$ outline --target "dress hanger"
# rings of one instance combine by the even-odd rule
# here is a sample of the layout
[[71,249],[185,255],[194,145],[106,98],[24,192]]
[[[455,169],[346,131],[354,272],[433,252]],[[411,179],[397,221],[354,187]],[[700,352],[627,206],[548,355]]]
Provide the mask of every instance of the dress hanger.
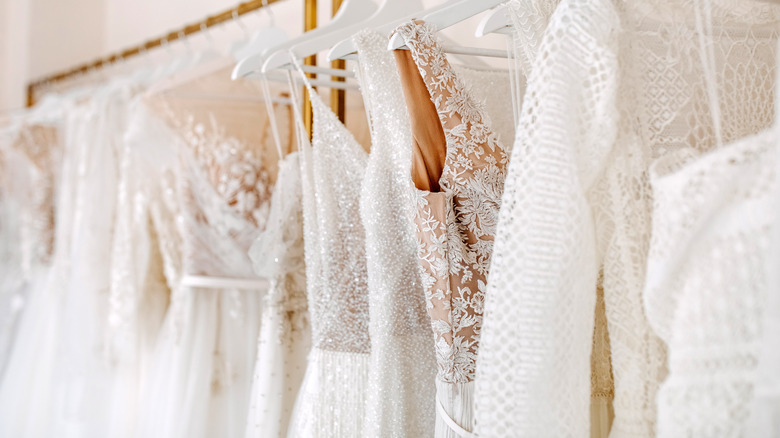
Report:
[[345,0],[332,20],[324,26],[305,33],[281,46],[274,48],[274,50],[263,63],[261,71],[266,72],[282,68],[292,69],[293,62],[291,50],[296,46],[303,43],[310,43],[315,40],[322,38],[336,31],[342,30],[360,23],[371,17],[378,8],[371,0]]
[[329,24],[321,28],[315,29],[288,41],[277,42],[260,47],[251,54],[241,59],[233,70],[232,78],[235,79],[248,76],[254,73],[263,71],[263,65],[270,57],[275,55],[283,58],[286,53],[289,58],[288,50],[294,45],[302,41],[306,38],[324,34],[334,22],[338,25],[343,20],[359,20],[371,14],[363,9],[371,9],[373,12],[374,4],[367,0],[346,0],[340,8],[336,16]]
[[295,56],[299,59],[318,53],[323,50],[329,49],[342,42],[352,40],[352,36],[364,29],[378,27],[405,17],[411,11],[416,11],[423,10],[424,7],[421,0],[382,0],[381,4],[374,14],[367,19],[349,26],[334,31],[315,39],[310,39],[293,46],[291,50]]
[[[376,30],[379,34],[390,36],[397,27],[415,18],[436,12],[450,6],[448,2],[426,10],[421,6],[413,9],[409,8],[403,8],[407,12],[404,16],[395,18],[388,21],[376,23]],[[347,59],[357,55],[357,50],[352,39],[352,35],[350,35],[334,46],[328,53],[327,58],[330,62],[339,59]],[[367,24],[364,28],[372,27]],[[410,14],[409,11],[415,11]]]
[[508,7],[505,5],[501,5],[489,12],[480,22],[475,32],[475,36],[480,38],[488,34],[493,33],[510,34],[513,26],[509,18],[508,12]]
[[[452,0],[434,11],[428,13],[423,17],[423,21],[434,26],[437,30],[442,30],[452,26],[484,11],[504,3],[507,0]],[[507,51],[467,47],[444,46],[443,50],[447,53],[505,58],[507,57]],[[394,34],[390,39],[388,50],[395,50],[405,48],[405,42],[403,38],[400,34]]]
[[[253,72],[260,70],[267,51],[276,47],[283,45],[289,38],[284,30],[276,26],[274,15],[268,7],[267,0],[263,0],[264,8],[269,18],[269,22],[267,26],[260,29],[254,34],[250,40],[239,47],[235,47],[232,51],[235,60],[238,62],[231,75],[232,79],[236,79],[250,75]],[[234,17],[238,16],[236,11]]]

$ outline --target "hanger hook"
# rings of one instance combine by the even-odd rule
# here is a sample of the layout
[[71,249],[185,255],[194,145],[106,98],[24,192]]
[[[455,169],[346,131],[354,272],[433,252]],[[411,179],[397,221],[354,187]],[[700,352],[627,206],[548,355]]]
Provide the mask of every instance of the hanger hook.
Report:
[[249,32],[246,26],[243,22],[239,14],[239,12],[238,8],[237,8],[232,11],[232,18],[234,22],[236,22],[244,34],[245,38],[249,39],[250,35]]
[[204,34],[212,47],[215,46],[215,41],[212,35],[209,27],[206,22],[201,22],[200,25],[200,31]]
[[192,53],[193,51],[191,46],[188,40],[184,30],[180,30],[177,34],[179,40],[180,39],[185,46],[188,51],[188,52]]
[[275,27],[275,17],[269,6],[268,1],[269,0],[262,0],[262,9],[265,10],[269,18],[269,26],[271,27]]

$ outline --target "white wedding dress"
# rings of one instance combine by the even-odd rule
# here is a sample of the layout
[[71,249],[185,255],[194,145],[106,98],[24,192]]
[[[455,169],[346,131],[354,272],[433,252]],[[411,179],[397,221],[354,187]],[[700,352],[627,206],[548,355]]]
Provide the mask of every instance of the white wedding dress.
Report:
[[310,146],[300,118],[296,118],[299,136],[302,180],[304,231],[308,305],[312,330],[312,348],[308,358],[306,373],[294,407],[288,437],[302,438],[363,436],[363,423],[369,368],[370,339],[365,237],[360,217],[360,192],[367,159],[366,153],[352,135],[309,86],[313,113],[313,138]]
[[51,269],[40,287],[32,288],[0,391],[0,435],[32,437],[105,437],[108,425],[109,369],[104,348],[109,281],[110,253],[117,175],[116,157],[124,124],[124,111],[136,88],[133,81],[118,78],[83,103],[68,105],[64,127],[64,163],[57,193],[54,253]]
[[433,435],[435,415],[435,391],[434,380],[436,373],[433,337],[418,269],[417,248],[413,225],[413,199],[410,195],[411,175],[411,130],[398,73],[392,53],[386,50],[387,38],[373,31],[364,31],[353,37],[360,58],[358,74],[371,132],[372,144],[364,177],[360,201],[361,220],[365,228],[371,343],[371,358],[366,400],[366,411],[363,437],[429,437]]
[[286,436],[292,411],[306,368],[306,358],[311,346],[311,330],[307,308],[303,229],[301,180],[299,151],[286,155],[279,165],[279,171],[271,201],[270,211],[266,228],[252,246],[250,252],[256,274],[270,280],[270,287],[263,301],[260,333],[245,438],[277,438]]
[[[477,374],[477,433],[482,436],[588,437],[590,422],[590,362],[597,284],[602,275],[615,387],[612,437],[655,437],[657,389],[665,374],[666,360],[663,344],[649,325],[641,299],[651,223],[651,193],[647,175],[651,160],[690,145],[704,152],[715,144],[700,61],[699,34],[695,31],[694,2],[634,2],[563,0],[553,13],[532,63],[501,209],[490,283],[487,294],[481,356]],[[768,126],[772,118],[767,90],[771,88],[777,15],[770,5],[731,3],[715,8],[715,46],[719,77],[733,78],[738,70],[748,75],[717,89],[723,103],[723,141],[739,138]]]
[[[139,112],[128,134],[128,162],[136,167],[127,183],[138,188],[128,193],[130,217],[146,225],[146,235],[137,235],[137,226],[122,226],[124,249],[137,288],[114,289],[116,350],[129,346],[130,357],[146,358],[144,368],[129,372],[131,380],[138,379],[141,392],[130,399],[137,414],[124,419],[143,437],[239,437],[245,434],[265,283],[254,275],[248,249],[266,225],[272,180],[262,157],[270,150],[267,132],[253,128],[259,121],[253,107],[238,105],[226,97],[227,105],[220,105],[209,99],[195,100],[151,96],[135,110]],[[193,93],[216,86],[207,79],[182,86]],[[214,79],[232,91],[229,81]],[[122,342],[124,332],[130,335],[131,342]],[[159,283],[163,273],[168,289]],[[122,419],[122,408],[113,410]],[[154,264],[154,260],[162,260],[162,267]],[[132,385],[118,383],[132,391]]]
[[44,285],[54,250],[55,200],[62,157],[62,116],[59,110],[57,114],[52,114],[55,120],[36,122],[34,112],[4,132],[0,145],[0,177],[2,185],[0,189],[0,380],[14,339],[18,322],[26,306],[26,300]]

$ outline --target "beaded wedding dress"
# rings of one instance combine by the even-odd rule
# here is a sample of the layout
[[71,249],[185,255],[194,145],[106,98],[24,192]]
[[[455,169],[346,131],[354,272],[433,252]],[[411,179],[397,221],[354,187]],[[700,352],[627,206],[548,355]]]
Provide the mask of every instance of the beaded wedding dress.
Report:
[[367,284],[365,235],[360,219],[360,191],[367,160],[366,152],[311,87],[308,87],[313,113],[313,134],[311,146],[300,118],[296,119],[298,127],[302,180],[305,255],[308,305],[312,332],[312,346],[304,379],[293,411],[288,437],[301,438],[363,436],[366,389],[368,378],[370,349],[368,288]]
[[306,358],[311,346],[311,331],[307,308],[303,229],[301,181],[299,153],[295,152],[288,155],[280,162],[279,171],[272,198],[270,211],[266,228],[249,251],[256,273],[270,281],[270,287],[263,301],[260,334],[245,438],[265,437],[270,438],[286,437],[291,414],[306,368]]
[[[703,54],[696,29],[695,2],[627,2],[562,0],[550,19],[532,63],[500,215],[497,241],[485,307],[486,316],[477,381],[477,433],[484,436],[588,436],[592,339],[598,283],[603,285],[615,388],[612,437],[656,436],[656,392],[665,375],[665,348],[648,323],[642,301],[652,206],[648,174],[650,160],[689,146],[704,152],[716,144],[700,59]],[[771,103],[767,91],[772,87],[777,15],[771,6],[743,3],[718,4],[712,11],[716,27],[712,37],[718,76],[730,85],[719,87],[724,142],[760,131],[771,122]],[[747,74],[736,81],[737,72]]]
[[391,53],[386,50],[387,38],[373,31],[363,31],[353,38],[360,58],[358,74],[371,130],[372,146],[365,172],[360,201],[361,220],[365,228],[371,341],[370,371],[367,389],[364,437],[429,437],[433,435],[435,390],[434,379],[436,372],[433,337],[425,307],[425,299],[418,269],[417,248],[413,225],[413,199],[410,195],[411,133],[399,76]]
[[508,154],[491,127],[483,106],[455,75],[436,39],[434,28],[423,23],[411,22],[398,28],[396,32],[403,37],[433,103],[446,140],[446,159],[440,180],[441,192],[415,190],[415,217],[422,282],[433,331],[438,369],[436,384],[436,417],[435,436],[443,437],[468,436],[473,426],[473,385],[488,273]]

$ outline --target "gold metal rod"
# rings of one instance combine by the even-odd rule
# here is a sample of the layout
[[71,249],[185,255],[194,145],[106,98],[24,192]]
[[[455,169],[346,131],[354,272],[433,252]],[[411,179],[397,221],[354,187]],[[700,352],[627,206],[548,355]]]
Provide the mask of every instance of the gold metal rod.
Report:
[[111,64],[120,59],[126,59],[144,53],[149,49],[156,48],[190,35],[195,34],[222,23],[233,20],[237,17],[283,0],[252,0],[240,4],[236,7],[208,17],[201,21],[185,26],[180,29],[172,31],[166,35],[147,41],[137,46],[126,49],[88,63],[77,66],[62,72],[56,73],[32,82],[28,86],[28,92],[27,105],[32,106],[35,102],[35,89],[42,85],[62,81],[86,72]]
[[[345,100],[346,96],[345,90],[337,89],[331,89],[330,94],[330,103],[332,111],[336,114],[343,124],[345,121],[345,108],[346,104]],[[345,70],[346,66],[346,61],[342,59],[331,61],[331,67],[335,69]],[[341,5],[343,0],[332,0],[332,15],[335,16]],[[345,81],[345,77],[332,76],[331,79],[335,81]]]
[[[304,33],[317,28],[317,0],[304,0]],[[304,87],[303,97],[304,101],[303,108],[304,115],[303,113],[304,124],[311,140],[313,130],[313,115],[311,103],[307,89]],[[304,61],[304,65],[317,65],[317,59],[316,54],[305,58]],[[307,77],[312,78],[316,78],[316,74],[312,73],[306,73]]]

